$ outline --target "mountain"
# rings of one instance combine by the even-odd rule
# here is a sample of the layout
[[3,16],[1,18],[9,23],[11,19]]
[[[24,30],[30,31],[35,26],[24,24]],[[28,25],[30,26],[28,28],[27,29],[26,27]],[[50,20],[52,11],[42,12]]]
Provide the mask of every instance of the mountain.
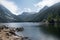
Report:
[[28,22],[32,20],[34,17],[33,17],[35,13],[36,15],[36,12],[24,12],[20,15],[17,16],[20,17],[21,20],[25,22],[27,22],[28,20]]
[[45,20],[43,19],[48,19],[48,17],[52,15],[54,19],[55,18],[57,14],[58,15],[60,16],[60,2],[58,3],[57,3],[53,5],[50,7],[46,6],[39,11],[38,13],[34,13],[24,12],[20,15],[17,17],[21,18],[22,21],[27,22],[39,22]]
[[48,6],[46,6],[42,8],[38,13],[42,13],[44,11],[48,9]]
[[48,9],[43,10],[42,9],[34,19],[33,17],[33,21],[39,21],[37,22],[42,21],[44,21],[42,20],[49,18],[47,17],[53,15],[53,17],[56,17],[54,15],[59,15],[60,17],[60,3],[57,3],[52,6],[47,8]]
[[6,8],[2,5],[0,3],[0,22],[13,22],[21,20],[17,17],[17,16],[13,14]]
[[24,12],[20,15],[18,16],[23,20],[21,21],[28,22],[38,22],[39,20],[37,19],[40,19],[38,15],[40,15],[40,13],[44,11],[49,7],[45,6],[44,8],[39,11],[39,13],[33,12]]
[[37,13],[35,12],[24,12],[20,15],[17,16],[13,14],[6,8],[2,5],[0,5],[0,22],[40,22],[44,20],[44,19],[48,19],[49,16],[53,16],[50,18],[56,18],[56,16],[57,14],[60,19],[60,2],[58,3],[57,3],[50,7],[46,6]]

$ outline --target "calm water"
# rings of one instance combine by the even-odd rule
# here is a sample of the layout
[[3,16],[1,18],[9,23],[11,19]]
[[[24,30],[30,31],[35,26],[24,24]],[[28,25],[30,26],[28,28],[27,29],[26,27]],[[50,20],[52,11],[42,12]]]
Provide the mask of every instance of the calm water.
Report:
[[[21,35],[28,37],[32,40],[60,40],[60,39],[59,39],[55,36],[47,33],[43,33],[45,32],[41,30],[45,30],[44,28],[42,29],[42,25],[41,27],[42,23],[36,23],[28,22],[24,22],[22,23],[0,23],[0,27],[1,25],[5,25],[9,27],[24,27],[24,31],[22,32],[16,32],[16,34]],[[46,26],[44,25],[43,25],[44,27]]]

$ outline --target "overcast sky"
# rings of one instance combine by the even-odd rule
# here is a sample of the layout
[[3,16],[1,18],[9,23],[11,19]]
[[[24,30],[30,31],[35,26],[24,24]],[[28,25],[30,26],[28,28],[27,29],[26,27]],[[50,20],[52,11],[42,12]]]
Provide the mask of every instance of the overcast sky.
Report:
[[14,14],[18,15],[22,13],[23,12],[37,12],[45,6],[48,6],[49,7],[56,3],[60,2],[60,0],[0,0],[0,4],[4,5],[7,9],[8,9]]

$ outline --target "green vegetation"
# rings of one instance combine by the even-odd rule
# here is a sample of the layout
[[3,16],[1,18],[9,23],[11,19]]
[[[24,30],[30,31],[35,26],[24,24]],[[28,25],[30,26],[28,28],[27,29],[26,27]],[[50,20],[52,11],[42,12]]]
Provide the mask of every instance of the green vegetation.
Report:
[[47,21],[50,23],[59,23],[60,21],[60,15],[56,14],[56,15],[52,13],[52,14],[48,16]]

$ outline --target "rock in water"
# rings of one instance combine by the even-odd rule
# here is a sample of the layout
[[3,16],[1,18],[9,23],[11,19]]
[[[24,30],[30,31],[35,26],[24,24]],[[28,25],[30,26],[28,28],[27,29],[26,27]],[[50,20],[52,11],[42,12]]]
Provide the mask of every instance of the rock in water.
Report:
[[18,28],[15,29],[19,32],[20,31],[24,31],[24,28],[22,27]]

